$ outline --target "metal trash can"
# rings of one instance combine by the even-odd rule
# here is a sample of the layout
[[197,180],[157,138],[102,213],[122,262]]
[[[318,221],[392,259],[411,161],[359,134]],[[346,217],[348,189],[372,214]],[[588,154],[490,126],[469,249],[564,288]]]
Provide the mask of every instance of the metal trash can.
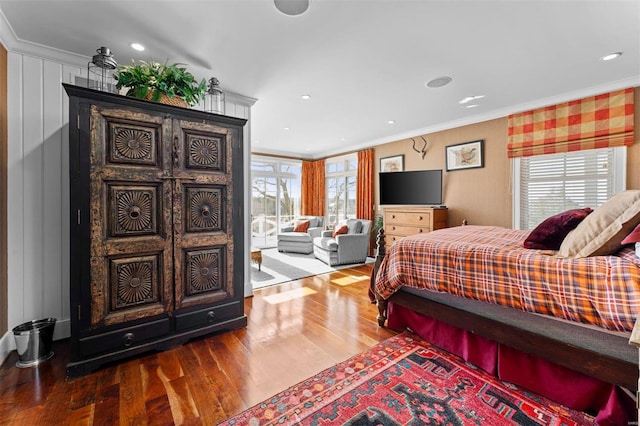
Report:
[[47,319],[35,320],[21,324],[13,328],[13,331],[16,343],[16,347],[19,360],[16,364],[17,367],[24,368],[34,366],[53,357],[52,344],[56,318],[47,318]]

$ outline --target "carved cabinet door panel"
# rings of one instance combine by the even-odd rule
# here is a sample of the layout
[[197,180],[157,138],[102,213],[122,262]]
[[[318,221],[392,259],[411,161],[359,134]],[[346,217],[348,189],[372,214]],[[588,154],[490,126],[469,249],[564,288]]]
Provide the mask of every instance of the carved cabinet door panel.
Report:
[[161,314],[173,308],[173,243],[171,209],[172,180],[169,174],[171,165],[171,121],[163,116],[106,106],[91,105],[90,163],[91,181],[90,185],[91,281],[91,328],[104,326]]
[[174,194],[174,261],[175,303],[176,309],[224,301],[234,296],[233,277],[233,261],[232,198],[234,190],[232,176],[232,155],[233,135],[229,129],[211,124],[176,119],[173,131],[174,154],[173,158]]

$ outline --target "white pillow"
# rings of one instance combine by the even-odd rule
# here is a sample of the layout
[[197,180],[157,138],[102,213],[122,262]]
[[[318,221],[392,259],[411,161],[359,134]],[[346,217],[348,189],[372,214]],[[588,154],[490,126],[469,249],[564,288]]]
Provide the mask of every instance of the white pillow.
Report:
[[616,194],[586,217],[577,227],[566,236],[561,245],[558,253],[560,256],[577,258],[602,255],[610,255],[620,250],[622,241],[640,222],[640,190],[628,190]]

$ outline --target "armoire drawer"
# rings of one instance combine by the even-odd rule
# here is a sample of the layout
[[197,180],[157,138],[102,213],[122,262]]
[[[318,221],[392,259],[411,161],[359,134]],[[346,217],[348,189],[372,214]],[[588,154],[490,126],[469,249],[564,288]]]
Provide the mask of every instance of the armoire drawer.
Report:
[[222,305],[210,307],[203,309],[186,313],[180,313],[175,315],[175,323],[176,331],[181,331],[197,327],[212,325],[220,321],[238,314],[239,310],[239,302],[234,302]]
[[167,335],[171,332],[170,321],[169,317],[143,324],[119,329],[114,331],[79,339],[79,349],[82,356],[88,356],[104,352],[119,350],[135,346],[146,341],[165,335]]

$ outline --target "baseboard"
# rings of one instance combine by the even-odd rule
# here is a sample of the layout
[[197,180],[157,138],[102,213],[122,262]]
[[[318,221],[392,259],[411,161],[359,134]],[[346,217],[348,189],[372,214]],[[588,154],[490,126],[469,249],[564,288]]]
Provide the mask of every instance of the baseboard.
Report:
[[[15,340],[11,329],[4,334],[0,340],[0,365],[2,365],[12,351],[16,350]],[[70,338],[70,319],[63,320],[57,321],[56,322],[53,339],[54,341]]]
[[58,320],[55,327],[53,341],[70,338],[71,333],[70,332],[70,319],[66,319],[64,320]]
[[15,342],[12,331],[9,331],[4,334],[0,340],[0,365],[2,365],[9,355],[12,350],[15,350]]

